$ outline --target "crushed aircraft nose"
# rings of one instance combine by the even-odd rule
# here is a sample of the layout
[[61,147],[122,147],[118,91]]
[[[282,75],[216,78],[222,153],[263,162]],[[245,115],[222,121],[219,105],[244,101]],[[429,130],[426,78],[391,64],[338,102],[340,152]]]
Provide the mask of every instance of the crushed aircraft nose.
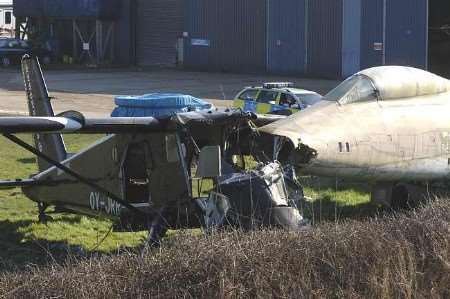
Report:
[[290,157],[290,161],[292,165],[304,165],[309,163],[312,159],[316,158],[318,154],[316,150],[302,143],[300,143],[297,148],[293,151]]
[[214,192],[210,194],[209,198],[204,201],[202,206],[205,213],[205,224],[207,228],[229,225],[245,229],[266,226],[274,226],[289,229],[298,229],[302,227],[307,223],[301,215],[297,207],[298,198],[290,198],[286,184],[282,168],[279,163],[274,162],[266,164],[260,164],[256,169],[243,173],[235,173],[223,176],[219,180],[219,189],[221,194]]

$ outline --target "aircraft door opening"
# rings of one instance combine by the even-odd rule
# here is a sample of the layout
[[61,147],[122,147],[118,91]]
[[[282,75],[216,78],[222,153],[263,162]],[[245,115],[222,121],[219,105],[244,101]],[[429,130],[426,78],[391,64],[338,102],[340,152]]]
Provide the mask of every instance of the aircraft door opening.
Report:
[[125,200],[133,204],[146,204],[148,207],[150,194],[149,191],[149,186],[150,174],[147,167],[148,158],[148,144],[144,141],[139,143],[133,143],[129,144],[124,161],[122,166],[124,178],[124,192]]

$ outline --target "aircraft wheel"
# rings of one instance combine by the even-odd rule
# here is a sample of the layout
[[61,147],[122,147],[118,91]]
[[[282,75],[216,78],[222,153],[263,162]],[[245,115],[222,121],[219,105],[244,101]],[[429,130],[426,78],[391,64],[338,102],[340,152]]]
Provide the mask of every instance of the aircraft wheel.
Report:
[[410,194],[408,188],[404,185],[400,184],[395,186],[394,187],[392,191],[391,202],[391,207],[395,210],[401,210],[411,208],[411,201]]
[[152,247],[159,247],[161,244],[161,240],[165,235],[168,229],[167,224],[162,211],[161,211],[150,223],[148,231],[149,231],[147,242],[147,246]]
[[147,242],[150,247],[158,247],[162,244],[161,243],[162,238],[164,238],[168,229],[166,227],[156,230],[150,230],[149,233],[148,238],[148,242]]
[[53,220],[52,217],[48,216],[45,212],[45,211],[48,206],[47,204],[43,203],[38,203],[38,208],[39,212],[38,219],[39,223],[46,224],[48,223],[46,222]]
[[38,218],[39,223],[43,224],[47,224],[47,222],[51,221],[54,219],[50,216],[45,214],[43,215],[39,215]]

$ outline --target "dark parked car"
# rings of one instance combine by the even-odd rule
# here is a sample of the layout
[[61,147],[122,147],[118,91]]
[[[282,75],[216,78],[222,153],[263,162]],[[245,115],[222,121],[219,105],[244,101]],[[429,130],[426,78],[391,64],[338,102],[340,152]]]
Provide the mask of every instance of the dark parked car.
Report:
[[50,51],[40,48],[34,48],[26,41],[20,39],[10,38],[0,38],[0,64],[5,67],[6,67],[12,64],[19,64],[23,55],[28,54],[34,55],[38,56],[43,64],[47,64],[51,62],[52,53]]

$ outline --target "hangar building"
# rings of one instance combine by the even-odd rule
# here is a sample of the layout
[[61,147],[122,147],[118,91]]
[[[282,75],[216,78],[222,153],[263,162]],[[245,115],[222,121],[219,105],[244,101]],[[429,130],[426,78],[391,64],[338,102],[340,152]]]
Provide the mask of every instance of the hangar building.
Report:
[[14,0],[14,13],[23,29],[33,35],[58,40],[61,56],[70,57],[75,63],[84,63],[89,60],[99,63],[145,66],[161,65],[166,66],[182,65],[189,69],[231,72],[250,72],[283,74],[335,78],[342,78],[367,67],[386,64],[408,65],[445,73],[450,69],[450,1],[446,0],[33,0],[31,6],[29,0]]

